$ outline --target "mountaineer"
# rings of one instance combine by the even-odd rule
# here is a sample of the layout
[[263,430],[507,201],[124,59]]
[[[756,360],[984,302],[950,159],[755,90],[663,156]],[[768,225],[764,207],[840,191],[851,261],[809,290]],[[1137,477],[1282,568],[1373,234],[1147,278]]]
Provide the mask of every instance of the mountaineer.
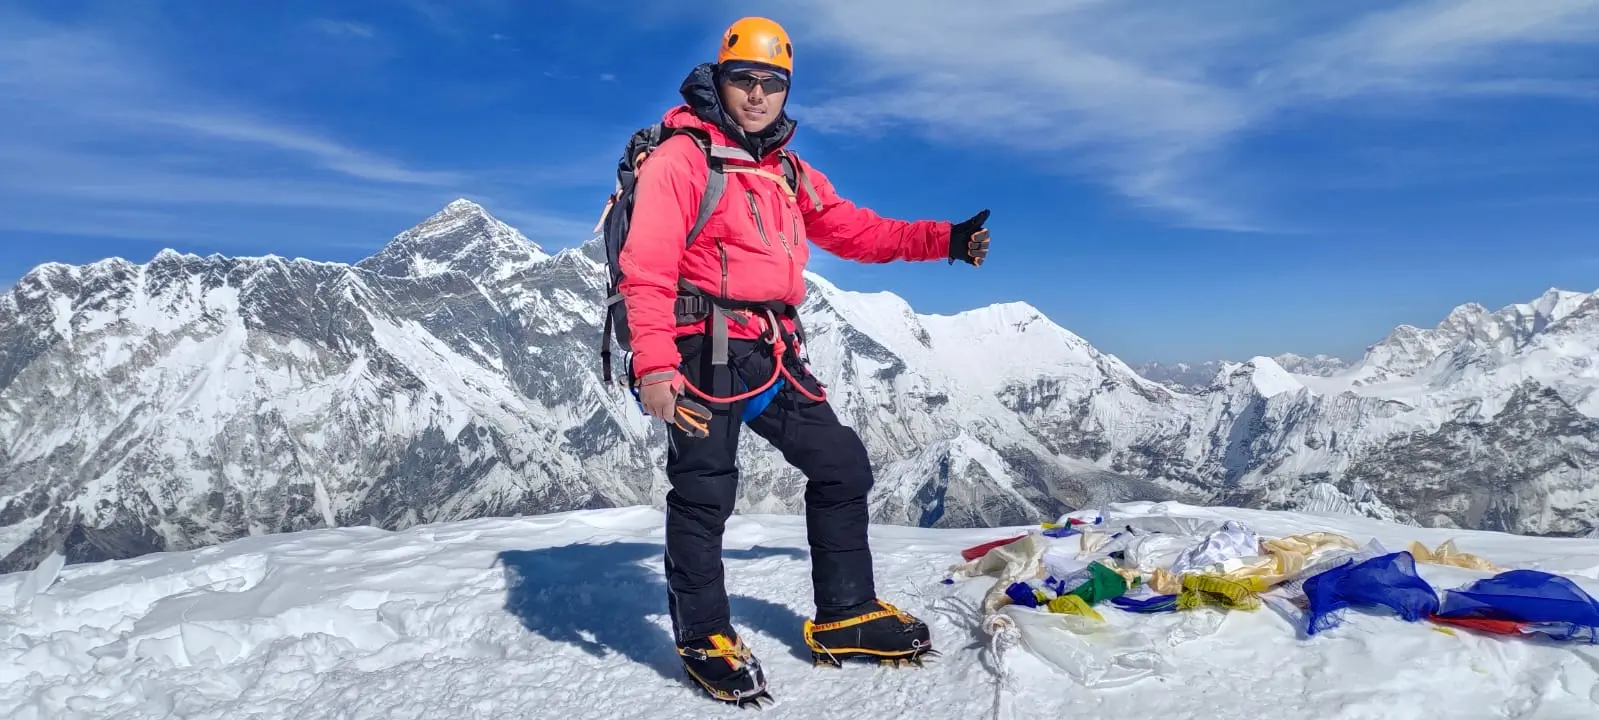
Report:
[[669,423],[665,567],[674,637],[688,674],[714,698],[742,704],[770,699],[761,665],[732,628],[721,555],[724,524],[734,510],[739,472],[735,458],[742,424],[764,438],[808,478],[804,496],[816,612],[803,634],[818,664],[855,658],[916,663],[933,650],[927,625],[876,596],[866,504],[874,473],[858,433],[840,422],[803,356],[804,333],[796,311],[807,289],[803,273],[812,244],[843,258],[863,262],[957,260],[980,266],[988,250],[987,209],[961,223],[886,219],[839,196],[827,177],[786,149],[797,124],[784,113],[794,66],[792,41],[782,27],[767,18],[747,17],[726,29],[717,60],[694,68],[679,88],[686,103],[667,111],[662,122],[634,133],[618,167],[618,189],[600,222],[605,226],[612,280],[602,355],[609,381],[611,336],[632,353],[628,375],[644,412]]

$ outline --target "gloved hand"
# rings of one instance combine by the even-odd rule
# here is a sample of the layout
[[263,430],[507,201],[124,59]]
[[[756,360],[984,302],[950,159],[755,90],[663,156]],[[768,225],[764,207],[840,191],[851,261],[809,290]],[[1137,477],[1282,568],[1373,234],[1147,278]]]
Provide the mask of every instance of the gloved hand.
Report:
[[679,397],[676,402],[673,423],[691,437],[700,438],[708,436],[709,424],[712,418],[710,411],[702,405],[686,397]]
[[957,259],[975,266],[980,266],[986,257],[989,243],[989,231],[983,225],[989,215],[989,210],[985,209],[969,219],[957,224],[953,224],[951,230],[949,256],[951,265]]
[[636,392],[640,403],[647,414],[676,425],[692,437],[704,437],[708,435],[708,424],[711,418],[710,411],[700,404],[683,396],[684,380],[678,372],[672,370],[648,374],[640,379],[640,385]]

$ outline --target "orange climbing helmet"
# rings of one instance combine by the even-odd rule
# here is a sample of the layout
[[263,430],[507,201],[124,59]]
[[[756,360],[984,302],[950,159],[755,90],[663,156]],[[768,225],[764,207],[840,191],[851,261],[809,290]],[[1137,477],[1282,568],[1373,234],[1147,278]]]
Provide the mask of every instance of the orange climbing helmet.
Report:
[[787,73],[793,73],[793,48],[787,32],[775,21],[762,17],[744,17],[731,24],[724,34],[717,60],[718,64],[733,62],[744,62],[757,63],[775,67]]

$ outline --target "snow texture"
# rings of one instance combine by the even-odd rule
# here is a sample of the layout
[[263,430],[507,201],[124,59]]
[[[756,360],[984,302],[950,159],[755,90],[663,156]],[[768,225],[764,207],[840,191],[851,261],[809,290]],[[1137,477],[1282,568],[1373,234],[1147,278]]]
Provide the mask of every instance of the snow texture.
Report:
[[[598,358],[605,279],[602,248],[596,241],[551,255],[478,205],[460,199],[355,265],[280,258],[201,257],[164,250],[142,266],[118,257],[83,266],[43,264],[0,297],[0,571],[31,569],[58,552],[73,563],[195,548],[259,534],[360,525],[396,530],[431,522],[664,503],[664,433],[621,388],[602,383]],[[1599,524],[1599,296],[1559,291],[1496,312],[1464,305],[1432,330],[1402,327],[1343,370],[1329,359],[1284,356],[1221,364],[1197,390],[1155,382],[1021,302],[947,315],[920,315],[897,295],[844,291],[812,273],[803,308],[809,354],[842,419],[861,433],[877,473],[871,511],[875,522],[928,527],[1012,526],[1111,501],[1166,500],[1275,509],[1330,509],[1421,525],[1584,536]],[[744,433],[738,512],[781,514],[801,511],[804,479],[753,433]]]
[[[0,704],[12,720],[272,718],[316,719],[749,717],[701,696],[685,679],[671,645],[665,611],[660,512],[641,507],[425,525],[394,533],[364,526],[239,539],[203,549],[0,576]],[[1156,656],[1157,673],[1117,688],[1085,687],[1026,648],[1010,648],[997,663],[987,650],[974,607],[991,579],[940,583],[961,549],[1028,529],[871,528],[880,592],[928,622],[943,656],[925,668],[815,667],[801,638],[801,624],[812,610],[803,518],[745,515],[730,520],[725,541],[734,624],[764,663],[777,703],[764,717],[797,718],[1283,717],[1394,718],[1483,717],[1583,718],[1599,703],[1599,658],[1594,647],[1439,630],[1379,613],[1347,612],[1341,626],[1313,637],[1274,609],[1222,614],[1199,610],[1140,617],[1101,605],[1107,621],[1099,652],[1138,647]],[[1505,568],[1532,568],[1568,576],[1591,594],[1599,590],[1599,541],[1418,529],[1350,516],[1133,503],[1107,507],[1114,516],[1238,522],[1268,537],[1324,530],[1398,549],[1418,540],[1430,548],[1448,540]],[[1459,587],[1486,573],[1420,564],[1421,574],[1438,588]]]

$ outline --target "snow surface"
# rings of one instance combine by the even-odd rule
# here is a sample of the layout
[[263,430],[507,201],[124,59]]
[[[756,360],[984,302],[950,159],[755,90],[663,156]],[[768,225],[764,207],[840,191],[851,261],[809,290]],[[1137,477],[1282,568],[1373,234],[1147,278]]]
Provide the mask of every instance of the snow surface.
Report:
[[1251,379],[1260,396],[1269,398],[1279,394],[1295,392],[1305,387],[1272,359],[1265,357],[1254,357],[1249,364],[1252,369]]
[[[421,526],[396,533],[363,527],[250,537],[199,550],[63,568],[49,561],[34,572],[0,576],[0,704],[14,720],[113,718],[487,718],[750,717],[701,697],[686,681],[671,649],[660,570],[662,516],[653,509],[627,508]],[[1019,648],[1005,652],[1000,669],[990,660],[973,605],[992,582],[981,577],[948,586],[939,582],[964,548],[1023,528],[940,530],[876,526],[873,535],[880,594],[929,621],[943,657],[927,668],[814,667],[800,637],[801,622],[811,609],[804,520],[796,516],[740,516],[729,520],[725,544],[734,622],[761,658],[778,701],[767,716],[800,718],[1064,718],[1269,717],[1368,718],[1592,717],[1599,695],[1599,656],[1594,647],[1454,632],[1382,615],[1348,612],[1342,626],[1310,638],[1272,609],[1222,615],[1206,632],[1167,636],[1159,624],[1184,614],[1136,616],[1101,606],[1120,633],[1163,639],[1173,671],[1115,689],[1086,689]],[[1415,539],[1432,548],[1446,539],[1505,568],[1534,568],[1567,575],[1591,593],[1599,592],[1599,539],[1560,539],[1413,528],[1354,517],[1138,503],[1109,507],[1114,516],[1160,514],[1243,522],[1266,538],[1324,529],[1399,550]],[[1436,588],[1454,587],[1485,575],[1475,570],[1419,565]],[[996,669],[1016,680],[1007,690],[996,681]]]

